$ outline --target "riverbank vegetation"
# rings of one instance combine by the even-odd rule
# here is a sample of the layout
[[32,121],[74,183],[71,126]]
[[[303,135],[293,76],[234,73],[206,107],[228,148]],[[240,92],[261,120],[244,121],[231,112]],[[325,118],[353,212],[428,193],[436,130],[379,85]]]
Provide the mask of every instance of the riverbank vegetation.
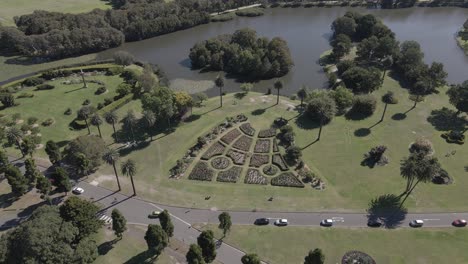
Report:
[[464,50],[466,55],[468,55],[468,18],[463,25],[462,29],[458,32],[457,41],[460,47]]
[[248,8],[250,9],[246,9],[240,10],[235,12],[236,15],[239,16],[253,17],[260,16],[264,15],[264,10],[261,8]]
[[221,71],[248,79],[265,79],[282,76],[288,73],[293,64],[289,49],[285,40],[275,36],[272,40],[262,37],[257,37],[256,31],[248,28],[238,30],[231,35],[222,35],[196,44],[191,48],[189,56],[193,68],[214,71]]

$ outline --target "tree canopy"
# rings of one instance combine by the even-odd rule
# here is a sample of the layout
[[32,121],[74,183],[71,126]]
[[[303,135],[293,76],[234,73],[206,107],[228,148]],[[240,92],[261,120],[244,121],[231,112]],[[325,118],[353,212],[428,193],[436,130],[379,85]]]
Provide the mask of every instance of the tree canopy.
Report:
[[468,79],[461,84],[456,85],[452,85],[447,92],[448,97],[449,95],[449,100],[452,105],[455,106],[458,111],[459,112],[463,112],[468,113]]
[[98,229],[104,224],[95,217],[99,209],[95,204],[86,200],[73,196],[66,200],[60,207],[60,215],[64,220],[69,222],[78,229],[78,233],[76,239],[79,241],[98,231]]
[[216,247],[214,239],[214,235],[212,231],[210,230],[205,230],[204,232],[203,230],[197,239],[197,242],[200,247],[202,250],[202,254],[204,259],[206,263],[211,263],[216,257]]
[[151,253],[153,253],[157,255],[161,254],[161,253],[168,244],[168,237],[164,230],[163,230],[161,226],[152,224],[149,224],[146,232],[145,237],[144,237],[147,243],[148,249]]

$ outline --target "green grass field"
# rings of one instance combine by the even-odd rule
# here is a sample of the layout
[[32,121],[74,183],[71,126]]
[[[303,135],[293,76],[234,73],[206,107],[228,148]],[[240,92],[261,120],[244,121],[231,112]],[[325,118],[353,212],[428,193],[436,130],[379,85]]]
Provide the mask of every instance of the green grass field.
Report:
[[[377,264],[391,264],[422,263],[426,264],[445,263],[468,263],[468,251],[462,249],[468,246],[468,229],[438,229],[434,228],[416,229],[403,228],[394,230],[370,229],[318,228],[296,227],[280,227],[268,226],[264,227],[246,226],[233,226],[224,241],[246,252],[258,254],[263,260],[269,263],[302,263],[309,250],[320,247],[326,257],[325,263],[330,264],[341,263],[341,258],[347,251],[356,250],[365,252],[374,258]],[[209,226],[216,234],[218,238],[223,237],[217,226]]]
[[[181,124],[173,133],[160,135],[152,142],[139,150],[124,154],[122,159],[132,158],[137,161],[138,171],[135,178],[139,195],[152,200],[167,204],[208,208],[255,210],[320,211],[340,210],[347,211],[362,211],[367,208],[370,200],[384,194],[400,194],[405,186],[405,182],[399,175],[399,161],[408,154],[408,147],[417,137],[424,136],[433,142],[436,154],[442,165],[454,179],[454,183],[450,185],[420,184],[406,203],[410,211],[442,211],[447,210],[462,211],[468,209],[464,201],[465,187],[468,183],[467,172],[463,169],[467,164],[468,156],[466,146],[447,144],[440,136],[442,132],[436,129],[444,129],[452,124],[446,121],[454,115],[444,116],[437,112],[435,127],[428,120],[432,110],[438,110],[445,106],[450,108],[444,88],[439,95],[431,95],[414,109],[408,112],[413,103],[409,100],[407,91],[401,88],[395,80],[386,77],[383,88],[374,94],[379,98],[388,90],[394,91],[399,98],[400,104],[389,106],[385,120],[373,127],[368,135],[361,133],[378,122],[383,109],[383,104],[379,102],[376,112],[371,118],[356,121],[348,120],[341,116],[336,118],[324,128],[321,141],[309,146],[303,150],[303,158],[306,164],[326,182],[326,189],[322,192],[308,187],[303,189],[267,186],[254,186],[241,183],[233,184],[191,181],[185,177],[179,180],[168,179],[169,170],[196,141],[198,137],[204,134],[227,116],[243,113],[247,115],[256,129],[268,128],[275,117],[282,116],[290,119],[296,133],[296,144],[303,148],[315,140],[318,129],[308,122],[297,122],[297,112],[286,110],[299,103],[282,98],[280,105],[272,107],[276,98],[255,93],[251,93],[241,100],[235,99],[234,94],[226,95],[223,109],[218,109],[218,98],[211,98],[204,107],[194,109],[194,121]],[[388,146],[387,155],[391,161],[387,166],[371,168],[360,165],[364,154],[373,147],[382,144]],[[104,166],[92,177],[108,187],[116,188],[111,167]],[[122,114],[132,107],[141,106],[136,101],[119,110]],[[125,192],[131,193],[130,180],[123,178]],[[274,202],[266,201],[271,196],[275,197]],[[208,201],[203,198],[209,194],[212,198]],[[267,109],[263,111],[253,111],[259,109]]]
[[75,0],[43,0],[39,1],[31,0],[2,0],[0,12],[0,23],[10,26],[14,25],[13,17],[31,13],[35,10],[44,10],[52,12],[75,13],[88,12],[96,8],[102,9],[106,9],[110,8],[106,1],[102,0],[81,0],[77,1]]

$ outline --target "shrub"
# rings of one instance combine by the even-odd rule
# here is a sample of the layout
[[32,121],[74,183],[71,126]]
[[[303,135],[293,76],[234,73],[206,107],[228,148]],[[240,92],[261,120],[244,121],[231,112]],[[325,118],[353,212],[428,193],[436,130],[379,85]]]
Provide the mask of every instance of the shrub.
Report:
[[453,143],[460,144],[460,145],[464,144],[465,136],[462,132],[463,131],[450,131],[445,133],[444,132],[441,136],[445,139],[446,139],[447,143]]
[[251,145],[253,141],[252,138],[251,138],[247,136],[243,135],[238,139],[236,140],[233,146],[235,148],[244,151],[249,151]]
[[354,97],[353,105],[351,111],[353,113],[362,115],[368,117],[366,116],[371,116],[374,112],[375,111],[377,102],[374,96],[370,95],[359,95]]
[[229,169],[225,171],[222,171],[218,173],[217,181],[220,182],[225,182],[236,183],[240,177],[242,170],[242,168],[237,166],[234,166]]
[[263,173],[267,175],[272,176],[274,175],[279,171],[277,167],[273,165],[268,165],[263,168]]
[[27,123],[30,125],[34,125],[33,124],[37,123],[38,119],[37,117],[30,117],[27,119]]
[[116,90],[116,91],[119,96],[119,97],[123,97],[131,93],[132,89],[132,86],[130,84],[124,83],[120,83]]
[[280,170],[285,171],[289,170],[288,169],[288,167],[285,162],[283,158],[280,154],[274,154],[272,159],[272,163],[280,168]]
[[[281,127],[280,130],[279,138],[285,146],[289,146],[293,144],[295,140],[295,134],[292,127],[289,125],[285,125]],[[276,151],[278,151],[277,149]]]
[[90,105],[91,103],[89,99],[85,99],[82,104],[83,105]]
[[260,171],[259,171],[256,169],[248,169],[244,182],[244,183],[249,184],[257,184],[266,185],[268,184],[268,180],[265,176],[261,175]]
[[99,87],[96,91],[95,94],[98,95],[105,93],[107,91],[106,87],[102,86],[103,87]]
[[26,133],[28,131],[32,129],[32,126],[28,124],[22,124],[22,127],[21,125],[20,130]]
[[246,135],[250,136],[254,136],[255,132],[255,130],[251,125],[250,123],[245,123],[240,126],[241,131],[245,133]]
[[30,98],[34,97],[34,94],[30,93],[22,93],[18,95],[17,98]]
[[285,172],[276,177],[274,177],[271,181],[271,185],[275,186],[294,187],[300,188],[304,188],[304,185],[293,173],[289,172]]
[[296,146],[291,146],[286,149],[286,158],[291,161],[295,162],[302,157],[302,153],[301,148],[300,148]]
[[205,162],[198,162],[195,166],[191,172],[189,176],[189,179],[194,180],[207,181],[211,181],[213,176],[214,176],[214,171],[207,166],[209,165]]
[[224,157],[215,157],[211,162],[212,167],[216,169],[221,170],[226,169],[230,164],[230,162],[228,158]]
[[102,109],[105,105],[104,104],[100,102],[100,103],[97,104],[97,108],[98,110]]
[[365,164],[371,167],[375,166],[375,164],[382,166],[388,164],[388,159],[384,154],[387,149],[387,147],[382,145],[374,147],[369,151],[369,152],[364,155],[365,160],[364,161]]
[[353,93],[348,89],[344,87],[340,86],[334,90],[330,92],[330,96],[335,100],[336,106],[339,113],[343,113],[346,109],[352,106],[353,102]]
[[384,103],[393,104],[397,104],[398,102],[398,100],[392,91],[388,91],[385,95],[382,96],[382,100]]
[[276,134],[276,129],[274,128],[269,128],[271,129],[261,130],[259,133],[258,137],[261,138],[265,138],[274,137]]
[[239,165],[243,165],[245,162],[246,158],[246,154],[236,151],[231,149],[231,150],[228,151],[227,156],[232,159],[233,163]]
[[32,127],[31,130],[31,134],[35,135],[39,133],[40,133],[40,129],[37,125],[37,127]]
[[201,159],[206,160],[208,160],[214,156],[218,156],[222,154],[224,152],[225,148],[225,146],[219,142],[215,142],[203,155],[201,158]]
[[349,60],[343,60],[337,63],[337,71],[338,75],[340,75],[344,73],[345,71],[354,66],[355,66],[355,63],[353,61]]
[[25,79],[22,83],[22,85],[30,87],[39,85],[44,83],[46,81],[43,78],[33,77]]
[[105,98],[104,101],[104,105],[106,106],[112,103],[114,101],[110,98]]
[[241,135],[241,133],[237,128],[232,130],[222,137],[221,140],[222,141],[227,144],[231,144],[235,139]]
[[42,85],[38,85],[36,88],[36,90],[50,90],[55,88],[55,86],[48,84],[40,84]]
[[412,153],[421,153],[425,155],[432,155],[434,151],[432,143],[426,138],[422,137],[416,139],[416,141],[411,144],[409,151]]
[[265,164],[268,164],[269,160],[269,156],[267,155],[253,154],[251,158],[249,166],[253,167],[257,167],[257,168]]
[[66,115],[71,115],[73,113],[71,108],[67,108],[67,110],[63,113]]
[[53,124],[54,123],[54,119],[53,118],[49,118],[45,120],[42,122],[43,127],[44,126],[49,126]]
[[231,13],[226,13],[228,14],[222,14],[211,18],[211,21],[214,22],[223,22],[228,21],[234,19],[235,16]]
[[21,119],[21,114],[19,113],[14,113],[12,116],[12,120],[16,122],[17,121]]
[[106,72],[106,75],[109,76],[119,75],[122,74],[123,70],[121,67],[110,67],[112,68],[108,68]]
[[257,8],[248,8],[250,9],[245,9],[236,11],[235,13],[237,16],[241,16],[252,17],[260,16],[264,15],[264,13],[263,9]]

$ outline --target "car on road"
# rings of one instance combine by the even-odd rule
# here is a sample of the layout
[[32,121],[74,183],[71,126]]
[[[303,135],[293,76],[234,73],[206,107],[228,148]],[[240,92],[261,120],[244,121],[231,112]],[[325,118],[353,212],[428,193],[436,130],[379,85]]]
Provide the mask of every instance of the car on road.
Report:
[[333,220],[331,219],[325,219],[321,221],[320,224],[321,226],[325,226],[330,227],[333,225]]
[[424,223],[424,221],[422,220],[413,220],[408,224],[412,227],[422,227]]
[[278,219],[273,223],[277,226],[287,226],[288,224],[288,220],[286,219]]
[[457,227],[465,227],[467,225],[467,221],[463,219],[458,219],[452,222],[453,227],[454,226]]
[[78,195],[82,194],[83,192],[84,194],[84,189],[79,187],[75,187],[72,189],[72,193]]
[[259,218],[255,220],[254,224],[257,225],[268,225],[270,222],[268,218]]
[[383,223],[382,222],[380,219],[372,219],[368,221],[367,225],[370,227],[381,227]]
[[161,213],[161,211],[155,210],[156,211],[152,211],[148,216],[148,218],[152,219],[153,218],[158,218]]

